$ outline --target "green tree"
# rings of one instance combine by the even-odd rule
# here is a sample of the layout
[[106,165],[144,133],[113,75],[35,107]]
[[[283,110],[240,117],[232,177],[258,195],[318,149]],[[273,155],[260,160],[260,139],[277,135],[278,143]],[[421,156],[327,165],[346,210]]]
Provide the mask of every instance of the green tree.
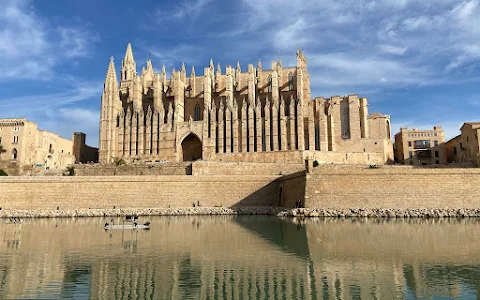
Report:
[[8,151],[2,146],[4,145],[0,144],[0,157],[1,159],[1,155],[6,152]]
[[116,157],[112,157],[113,160],[115,165],[114,175],[116,175],[118,167],[122,165],[125,165],[126,163],[124,159],[122,158]]

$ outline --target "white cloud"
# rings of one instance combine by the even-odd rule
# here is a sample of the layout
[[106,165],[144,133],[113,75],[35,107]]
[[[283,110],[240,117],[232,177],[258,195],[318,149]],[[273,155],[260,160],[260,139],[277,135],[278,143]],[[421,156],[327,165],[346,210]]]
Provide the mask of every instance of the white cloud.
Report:
[[2,4],[2,12],[0,12],[0,67],[3,71],[0,80],[25,79],[42,80],[48,80],[52,78],[54,67],[66,59],[85,56],[89,54],[91,45],[98,40],[98,36],[83,27],[64,27],[52,28],[48,21],[36,14],[31,0],[4,0]]
[[405,47],[401,47],[390,45],[380,45],[380,47],[381,51],[382,51],[389,54],[400,55],[404,55],[407,50],[407,48]]
[[38,94],[26,96],[20,96],[4,98],[0,98],[0,111],[14,113],[20,117],[25,117],[29,114],[51,108],[58,108],[70,104],[95,98],[97,98],[100,93],[103,83],[95,83],[83,82],[77,79],[76,86],[66,91],[62,91],[58,93],[42,94]]
[[155,11],[152,17],[154,21],[158,24],[162,24],[162,22],[172,20],[182,20],[188,17],[190,19],[195,19],[201,12],[206,6],[213,2],[213,0],[184,0],[175,2],[175,6],[171,7],[166,7],[165,3],[162,3],[160,7]]
[[92,50],[90,45],[95,42],[99,41],[99,36],[90,32],[85,28],[71,28],[61,27],[57,29],[60,36],[60,45],[64,51],[64,56],[68,59],[79,57],[84,57],[90,55]]

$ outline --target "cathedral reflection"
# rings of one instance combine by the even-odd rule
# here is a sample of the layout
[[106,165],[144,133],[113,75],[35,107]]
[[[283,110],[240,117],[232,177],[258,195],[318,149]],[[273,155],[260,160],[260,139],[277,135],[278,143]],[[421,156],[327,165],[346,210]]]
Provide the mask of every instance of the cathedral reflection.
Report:
[[[260,216],[216,217],[169,217],[151,219],[152,229],[148,231],[103,231],[103,219],[26,220],[20,231],[6,224],[0,224],[2,235],[0,249],[0,298],[76,298],[103,299],[388,299],[399,298],[408,299],[440,297],[454,298],[478,295],[480,278],[478,248],[480,241],[479,222],[474,220],[397,220],[393,222],[382,220],[338,220],[334,219],[303,221]],[[464,246],[457,247],[460,240]]]

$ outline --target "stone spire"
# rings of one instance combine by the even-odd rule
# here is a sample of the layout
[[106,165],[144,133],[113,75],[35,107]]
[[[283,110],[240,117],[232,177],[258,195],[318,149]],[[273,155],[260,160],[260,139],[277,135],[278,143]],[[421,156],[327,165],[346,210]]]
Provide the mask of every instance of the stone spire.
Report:
[[121,75],[122,80],[133,80],[133,79],[136,75],[136,64],[134,59],[133,54],[132,48],[130,43],[128,43],[124,59],[122,62],[122,77]]
[[217,75],[221,75],[221,67],[219,62],[217,65],[217,72],[216,70],[217,74]]
[[131,43],[128,43],[125,56],[124,60],[125,62],[129,61],[134,62],[133,52],[132,50]]
[[110,57],[110,61],[108,69],[106,76],[105,83],[105,90],[110,84],[115,83],[118,87],[118,84],[115,67],[114,62],[114,56]]
[[166,74],[166,72],[165,65],[162,65],[162,69],[161,72],[162,74]]
[[212,72],[214,71],[214,67],[213,58],[212,59],[211,57],[209,66]]
[[153,80],[154,74],[153,66],[150,58],[149,58],[146,63],[146,68],[142,70],[142,75],[144,75],[144,80]]
[[193,77],[195,77],[195,69],[193,64],[192,67],[192,68],[190,76]]
[[236,71],[237,73],[241,73],[241,70],[240,63],[241,62],[237,61]]
[[153,67],[151,59],[149,58],[147,61],[147,71],[152,71],[153,73]]
[[257,68],[260,72],[262,70],[262,66],[260,58],[258,61]]
[[184,62],[182,62],[182,64],[180,74],[181,79],[185,84],[186,80],[186,68]]

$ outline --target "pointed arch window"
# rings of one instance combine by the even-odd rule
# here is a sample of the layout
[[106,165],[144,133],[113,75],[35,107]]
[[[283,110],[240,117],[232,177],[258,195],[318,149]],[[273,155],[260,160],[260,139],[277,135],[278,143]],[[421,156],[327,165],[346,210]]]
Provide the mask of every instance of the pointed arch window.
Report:
[[199,121],[200,119],[200,105],[197,103],[194,108],[194,121]]
[[271,74],[268,78],[268,93],[271,93],[272,91],[272,78]]
[[288,83],[289,91],[292,91],[294,89],[293,80],[293,74],[290,72],[288,75]]

